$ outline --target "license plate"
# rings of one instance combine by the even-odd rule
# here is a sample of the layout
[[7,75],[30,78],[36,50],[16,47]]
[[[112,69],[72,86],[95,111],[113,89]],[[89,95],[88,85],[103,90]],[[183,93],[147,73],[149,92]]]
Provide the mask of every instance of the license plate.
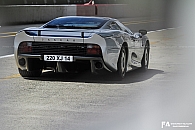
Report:
[[69,56],[57,55],[44,55],[44,61],[56,61],[69,62],[73,62],[73,56]]

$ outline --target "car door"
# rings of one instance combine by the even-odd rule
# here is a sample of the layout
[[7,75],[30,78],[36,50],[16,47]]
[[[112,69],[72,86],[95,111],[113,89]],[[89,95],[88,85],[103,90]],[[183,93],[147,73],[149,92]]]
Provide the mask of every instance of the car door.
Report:
[[139,64],[141,62],[143,54],[143,53],[142,49],[143,51],[142,47],[143,49],[142,40],[142,35],[139,33],[134,33],[134,35],[130,38],[132,38],[132,42],[134,42],[134,54],[135,52],[134,57],[135,62],[138,62],[135,64]]
[[128,61],[127,66],[128,64],[128,70],[130,70],[132,65],[134,65],[134,60],[133,62],[132,57],[135,53],[135,48],[134,50],[135,46],[135,42],[132,40],[132,36],[134,35],[131,31],[131,30],[126,27],[121,23],[118,21],[115,22],[120,26],[120,27],[122,30],[124,34],[123,36],[124,40],[128,45]]

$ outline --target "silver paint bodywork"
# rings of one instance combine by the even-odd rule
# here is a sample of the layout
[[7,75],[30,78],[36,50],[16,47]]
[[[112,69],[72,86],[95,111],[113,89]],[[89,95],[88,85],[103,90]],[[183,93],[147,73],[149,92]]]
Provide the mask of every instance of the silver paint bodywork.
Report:
[[[143,36],[139,33],[133,33],[121,23],[118,20],[110,18],[110,20],[103,26],[99,29],[90,30],[76,29],[46,29],[41,27],[35,28],[28,28],[20,31],[16,36],[14,42],[14,52],[17,65],[21,70],[28,70],[28,63],[24,66],[19,65],[18,60],[18,59],[23,58],[27,59],[30,58],[37,58],[41,60],[43,60],[41,55],[18,55],[18,47],[20,43],[24,41],[41,42],[45,41],[48,42],[61,42],[65,44],[66,42],[73,43],[96,44],[100,46],[102,51],[102,58],[92,57],[88,58],[79,56],[81,57],[74,56],[74,60],[80,59],[78,60],[90,60],[92,65],[91,66],[91,71],[95,73],[95,69],[93,63],[97,60],[103,63],[103,67],[109,71],[117,71],[117,65],[121,48],[124,44],[128,51],[127,54],[128,54],[127,58],[127,71],[131,70],[135,67],[141,67],[141,61],[143,56],[146,43],[147,42],[149,43],[147,36],[143,35]],[[41,33],[45,35],[43,36],[30,36],[24,32],[27,30],[36,31],[38,30],[43,32]],[[116,24],[120,26],[121,30],[118,30],[106,28],[111,22],[115,22]],[[84,32],[84,38],[79,37],[81,34],[81,32]]]

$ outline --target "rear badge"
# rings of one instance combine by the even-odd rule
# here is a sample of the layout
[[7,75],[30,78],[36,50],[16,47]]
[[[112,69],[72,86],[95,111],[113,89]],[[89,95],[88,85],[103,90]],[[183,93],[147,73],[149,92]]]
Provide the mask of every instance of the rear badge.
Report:
[[62,41],[62,39],[52,39],[42,38],[42,41],[52,41],[50,42],[54,41],[54,42],[58,41]]
[[50,42],[60,42],[64,41],[69,42],[76,42],[76,40],[75,39],[69,40],[71,39],[54,39],[42,38],[43,43],[44,41],[47,42],[47,41]]

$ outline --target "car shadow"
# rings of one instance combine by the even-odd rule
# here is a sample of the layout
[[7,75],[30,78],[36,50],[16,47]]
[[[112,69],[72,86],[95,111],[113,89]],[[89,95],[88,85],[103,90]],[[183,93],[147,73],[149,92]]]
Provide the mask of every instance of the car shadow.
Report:
[[94,75],[89,72],[75,74],[65,73],[64,73],[44,72],[41,76],[42,77],[30,78],[24,78],[30,80],[47,81],[52,81],[69,82],[73,82],[90,83],[107,84],[126,84],[140,82],[145,81],[152,78],[154,76],[158,74],[162,74],[165,72],[161,70],[152,69],[148,69],[148,70],[144,72],[144,71],[140,69],[136,69],[127,73],[124,79],[120,80],[112,73],[106,73]]

